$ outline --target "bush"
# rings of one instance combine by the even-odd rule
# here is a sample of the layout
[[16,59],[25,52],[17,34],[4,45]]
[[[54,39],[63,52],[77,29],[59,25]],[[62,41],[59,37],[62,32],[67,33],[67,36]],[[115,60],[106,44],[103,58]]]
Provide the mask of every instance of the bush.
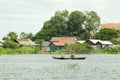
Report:
[[112,43],[118,45],[116,44],[120,44],[120,40],[116,40],[112,39],[111,41]]
[[108,47],[105,48],[101,51],[104,53],[105,53],[109,54],[107,53],[112,54],[116,54],[120,53],[120,47],[119,46],[117,47],[112,47],[114,48]]
[[39,50],[39,48],[34,46],[23,46],[20,48],[15,49],[7,48],[0,47],[0,54],[31,54],[36,53],[34,54],[40,53]]
[[21,46],[19,44],[13,41],[9,40],[7,42],[6,40],[3,44],[2,42],[4,48],[8,48],[15,49],[19,48]]
[[69,52],[68,53],[72,52],[73,53],[79,54],[80,53],[90,53],[92,49],[92,47],[86,44],[82,44],[76,43],[78,44],[70,44],[65,46],[65,51]]
[[63,52],[58,50],[59,51],[51,52],[51,54],[63,54]]

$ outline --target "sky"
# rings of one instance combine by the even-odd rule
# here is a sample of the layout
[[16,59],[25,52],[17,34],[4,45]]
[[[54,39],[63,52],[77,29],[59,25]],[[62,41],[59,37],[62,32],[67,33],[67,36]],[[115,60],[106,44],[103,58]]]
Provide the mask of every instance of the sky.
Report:
[[77,10],[84,12],[85,11],[95,11],[101,19],[101,23],[120,22],[120,0],[0,0],[0,40],[10,32],[14,31],[15,32],[19,35],[21,32],[30,33],[36,34],[43,26],[44,22],[48,20],[53,16],[54,16],[54,13],[59,10],[63,10],[67,9],[70,12]]

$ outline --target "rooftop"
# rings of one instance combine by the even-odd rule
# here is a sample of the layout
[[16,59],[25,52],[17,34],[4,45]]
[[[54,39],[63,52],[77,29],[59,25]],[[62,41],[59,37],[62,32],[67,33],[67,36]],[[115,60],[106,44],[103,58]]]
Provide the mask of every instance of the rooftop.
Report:
[[93,44],[97,44],[98,42],[104,45],[108,45],[107,44],[111,45],[114,44],[109,41],[107,41],[96,39],[89,39],[89,42],[90,40]]
[[53,42],[53,44],[58,46],[62,46],[66,44],[72,44],[76,43],[76,37],[51,37],[53,38],[49,41]]
[[26,45],[36,45],[34,42],[29,39],[25,39],[21,38],[23,39],[16,39],[16,40],[19,44]]
[[100,29],[109,28],[113,29],[120,30],[120,23],[104,23],[106,24],[102,24],[100,25]]

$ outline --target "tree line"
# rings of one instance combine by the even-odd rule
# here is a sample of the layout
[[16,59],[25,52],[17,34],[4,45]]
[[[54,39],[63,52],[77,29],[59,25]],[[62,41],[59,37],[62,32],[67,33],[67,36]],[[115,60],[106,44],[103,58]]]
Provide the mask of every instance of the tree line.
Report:
[[47,41],[48,41],[52,38],[51,37],[55,36],[53,37],[58,36],[77,36],[78,38],[85,39],[89,39],[91,37],[90,33],[91,31],[96,32],[99,28],[100,22],[100,18],[97,14],[96,12],[92,11],[84,11],[86,12],[78,11],[73,11],[70,13],[66,10],[62,10],[64,11],[56,11],[54,15],[55,16],[52,16],[49,20],[45,21],[41,30],[35,35],[35,39],[43,39]]

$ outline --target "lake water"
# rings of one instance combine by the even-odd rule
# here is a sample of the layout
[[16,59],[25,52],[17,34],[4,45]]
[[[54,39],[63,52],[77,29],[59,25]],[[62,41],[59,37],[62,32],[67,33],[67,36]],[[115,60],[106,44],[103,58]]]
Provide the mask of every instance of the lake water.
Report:
[[[38,54],[31,54],[27,55],[4,55],[0,56],[0,80],[120,80],[120,55],[103,55],[99,54],[87,55],[76,55],[79,56],[84,56],[88,57],[84,60],[60,60],[52,59],[51,55],[47,54],[48,55]],[[56,56],[61,56],[59,55],[53,55]],[[64,55],[67,56],[69,55]]]

